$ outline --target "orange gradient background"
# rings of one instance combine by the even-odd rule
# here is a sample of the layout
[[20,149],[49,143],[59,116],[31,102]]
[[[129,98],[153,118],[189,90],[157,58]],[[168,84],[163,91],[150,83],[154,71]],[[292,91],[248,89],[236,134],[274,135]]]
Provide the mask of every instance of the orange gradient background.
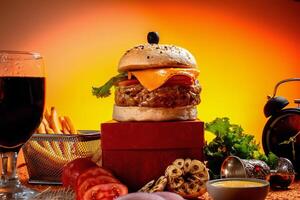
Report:
[[[261,138],[261,133],[267,119],[263,116],[263,108],[266,101],[266,96],[272,93],[276,82],[286,78],[295,77],[300,77],[300,3],[290,0],[254,0],[244,1],[224,0],[172,2],[150,1],[146,3],[139,1],[65,1],[51,0],[35,1],[0,1],[0,48],[5,49],[38,51],[44,56],[47,69],[47,105],[56,107],[60,115],[68,115],[72,118],[78,129],[99,129],[100,123],[111,119],[113,102],[113,96],[103,99],[98,99],[91,95],[91,87],[102,84],[117,73],[116,67],[120,58],[126,50],[137,44],[146,43],[146,35],[148,31],[159,31],[161,38],[161,43],[174,44],[184,47],[191,51],[196,57],[200,71],[199,80],[203,87],[202,102],[198,107],[200,120],[211,121],[216,117],[228,116],[232,122],[240,124],[247,132],[255,135],[259,142]],[[279,94],[288,98],[291,102],[289,106],[294,107],[293,99],[300,98],[299,83],[292,83],[279,88]]]

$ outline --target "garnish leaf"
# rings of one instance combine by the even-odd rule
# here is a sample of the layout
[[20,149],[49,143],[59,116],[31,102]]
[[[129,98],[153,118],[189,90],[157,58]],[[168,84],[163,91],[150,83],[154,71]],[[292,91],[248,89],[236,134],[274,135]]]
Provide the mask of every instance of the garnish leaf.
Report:
[[222,163],[226,157],[230,155],[237,156],[243,159],[257,159],[265,161],[273,169],[278,158],[275,154],[271,153],[268,156],[260,152],[260,147],[258,143],[256,143],[254,136],[249,134],[245,133],[243,129],[240,125],[234,124],[230,122],[229,118],[225,117],[222,118],[217,118],[210,122],[205,124],[205,130],[213,133],[216,137],[209,143],[205,145],[204,150],[204,154],[208,163],[209,168],[215,175],[219,174]]
[[228,132],[229,132],[230,127],[229,118],[225,118],[225,117],[223,118],[217,118],[211,122],[205,124],[205,129],[210,132],[216,135],[216,136],[220,136],[224,135]]
[[103,86],[99,87],[92,87],[92,94],[98,98],[101,98],[109,96],[111,93],[111,87],[117,83],[123,80],[127,79],[127,73],[122,73],[113,77],[104,84]]

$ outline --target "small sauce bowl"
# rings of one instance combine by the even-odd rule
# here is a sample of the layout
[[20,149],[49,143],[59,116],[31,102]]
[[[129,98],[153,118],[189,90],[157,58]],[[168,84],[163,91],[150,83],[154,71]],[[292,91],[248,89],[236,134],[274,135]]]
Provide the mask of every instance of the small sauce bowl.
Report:
[[266,197],[268,193],[269,189],[269,182],[264,180],[259,179],[245,178],[227,178],[225,179],[220,179],[208,181],[206,184],[209,195],[215,200],[240,200],[238,199],[247,200],[264,200]]

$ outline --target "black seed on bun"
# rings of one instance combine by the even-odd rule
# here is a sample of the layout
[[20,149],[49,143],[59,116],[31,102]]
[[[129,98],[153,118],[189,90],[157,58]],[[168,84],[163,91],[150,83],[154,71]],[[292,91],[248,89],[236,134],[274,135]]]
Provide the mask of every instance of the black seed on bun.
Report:
[[156,32],[149,32],[147,36],[147,40],[149,44],[158,44],[159,42],[159,34]]

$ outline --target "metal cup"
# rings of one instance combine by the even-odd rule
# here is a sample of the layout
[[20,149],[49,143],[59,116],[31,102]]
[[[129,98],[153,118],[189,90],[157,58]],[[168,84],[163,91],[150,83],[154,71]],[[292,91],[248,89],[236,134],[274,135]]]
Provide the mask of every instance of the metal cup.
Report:
[[222,163],[220,175],[221,173],[221,178],[250,178],[267,179],[267,177],[270,173],[270,169],[269,167],[264,161],[252,159],[246,160],[248,159],[240,159],[239,157],[233,156],[229,156],[223,161],[225,162]]

